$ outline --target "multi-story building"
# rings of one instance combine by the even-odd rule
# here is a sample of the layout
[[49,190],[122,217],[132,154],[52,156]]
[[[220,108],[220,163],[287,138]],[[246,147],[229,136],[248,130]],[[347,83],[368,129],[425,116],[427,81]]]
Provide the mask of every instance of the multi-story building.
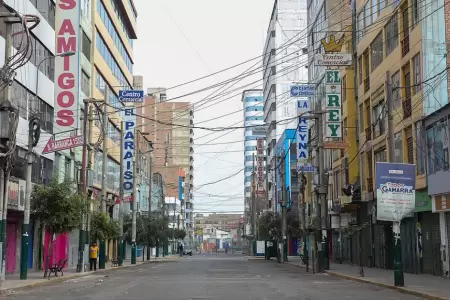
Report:
[[[264,118],[262,109],[264,104],[262,93],[262,90],[247,90],[242,93],[242,99],[244,110],[244,127],[245,125],[244,133],[245,145],[244,154],[244,164],[245,168],[244,172],[245,176],[244,181],[245,185],[244,189],[245,197],[245,202],[246,222],[247,226],[250,226],[250,220],[249,216],[251,209],[251,195],[252,173],[257,171],[256,158],[257,160],[257,139],[261,139],[265,140],[266,127],[264,125]],[[263,177],[265,173],[265,170],[263,170]]]
[[[273,150],[277,141],[283,133],[285,129],[297,128],[297,120],[295,120],[297,99],[290,97],[290,86],[295,82],[308,82],[308,77],[306,47],[307,8],[306,1],[300,0],[295,1],[289,0],[277,0],[274,4],[267,32],[267,37],[264,48],[263,67],[263,95],[264,103],[263,107],[264,117],[264,121],[267,127],[266,135],[267,163],[270,167],[270,171],[275,169],[275,156]],[[268,200],[273,202],[275,192],[273,180],[273,176],[269,175],[268,193]],[[291,121],[285,122],[281,122],[288,119]],[[272,207],[275,208],[276,206],[272,202]]]
[[182,223],[187,232],[189,238],[193,239],[193,228],[192,223],[193,217],[192,213],[194,208],[193,203],[193,192],[192,194],[194,176],[193,157],[193,146],[194,140],[192,127],[194,123],[193,106],[188,102],[164,102],[168,99],[164,88],[149,88],[143,104],[138,107],[137,114],[145,117],[138,120],[138,125],[146,134],[146,138],[153,142],[153,163],[152,170],[161,174],[165,183],[165,197],[179,198],[179,185],[180,169],[183,174],[184,180],[184,199],[179,199],[182,203]]
[[[357,1],[355,10],[357,31],[354,48],[348,37],[341,52],[356,53],[356,60],[351,68],[341,70],[343,138],[348,142],[347,149],[335,150],[331,153],[332,168],[329,189],[329,200],[339,200],[340,226],[345,227],[350,223],[366,224],[361,230],[361,239],[344,239],[331,257],[355,263],[362,261],[364,265],[389,269],[393,268],[392,223],[377,220],[377,204],[375,166],[379,162],[416,164],[415,211],[403,219],[401,229],[402,238],[403,268],[405,272],[443,275],[449,270],[448,262],[437,253],[448,244],[445,224],[446,218],[446,209],[438,206],[446,192],[441,180],[445,180],[446,147],[445,143],[446,121],[439,123],[446,114],[445,108],[440,109],[445,103],[440,103],[437,99],[448,99],[447,81],[436,75],[446,69],[446,51],[432,50],[435,44],[445,44],[445,31],[438,30],[445,27],[444,9],[436,7],[436,17],[426,16],[422,5],[414,2],[412,6],[406,1]],[[343,195],[342,188],[347,184],[354,186],[352,196]],[[434,160],[436,153],[444,153],[442,161],[437,164]],[[421,240],[421,248],[417,251],[417,235],[428,238]],[[360,255],[350,250],[361,247]],[[333,244],[338,243],[337,233],[333,238]],[[428,168],[428,181],[426,174]]]
[[[9,198],[6,234],[6,273],[18,272],[20,264],[20,247],[21,227],[24,209],[23,205],[25,186],[26,154],[28,131],[28,121],[31,115],[37,115],[41,121],[40,125],[42,131],[39,143],[35,148],[35,152],[41,154],[51,135],[58,139],[62,139],[81,132],[81,127],[78,121],[81,113],[78,108],[84,98],[91,97],[90,80],[87,76],[80,77],[80,84],[73,87],[72,91],[78,96],[75,100],[73,106],[74,115],[72,119],[73,123],[64,130],[55,125],[57,113],[60,109],[55,96],[55,79],[61,69],[61,61],[66,59],[84,74],[89,74],[91,69],[90,39],[93,33],[83,28],[91,28],[91,15],[89,2],[80,3],[70,12],[72,20],[76,30],[80,29],[76,46],[65,52],[57,53],[55,42],[55,27],[61,26],[60,15],[54,15],[57,10],[54,1],[18,0],[20,1],[6,0],[0,4],[0,12],[10,12],[5,4],[22,14],[37,16],[40,20],[39,24],[30,33],[30,40],[26,42],[22,24],[18,23],[13,25],[13,47],[15,52],[24,47],[30,46],[33,50],[29,61],[21,68],[16,70],[17,73],[12,84],[12,102],[19,108],[19,121],[16,138],[17,142],[16,153],[17,160],[14,167],[11,171],[11,179],[9,185]],[[36,184],[46,184],[56,177],[60,180],[78,178],[78,171],[77,164],[81,161],[80,151],[72,149],[58,152],[42,154],[34,162],[32,168],[32,182]],[[78,229],[66,236],[56,236],[57,242],[61,247],[61,254],[56,254],[55,259],[67,259],[70,266],[76,265],[78,254]],[[41,241],[37,236],[41,236],[32,220],[30,225],[35,237],[29,250],[33,252],[28,261],[28,267],[42,267],[43,262],[42,258],[35,249],[39,249]],[[0,22],[0,49],[5,49],[5,26],[3,18]],[[0,58],[0,66],[5,65],[3,54]],[[69,53],[70,57],[62,58],[61,56]],[[49,242],[45,242],[45,250]],[[74,76],[78,77],[77,71]]]
[[195,218],[195,224],[196,230],[200,230],[204,229],[206,225],[210,225],[218,229],[222,230],[227,231],[238,228],[242,221],[243,217],[241,214],[227,214],[213,213],[206,216],[202,214],[197,214]]

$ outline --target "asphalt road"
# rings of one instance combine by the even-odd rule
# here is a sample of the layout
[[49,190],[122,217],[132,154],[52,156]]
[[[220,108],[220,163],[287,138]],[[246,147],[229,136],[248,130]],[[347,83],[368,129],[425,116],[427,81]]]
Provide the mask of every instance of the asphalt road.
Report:
[[255,260],[249,261],[239,255],[223,254],[212,255],[195,255],[191,257],[186,257],[176,262],[152,263],[110,272],[100,275],[93,275],[48,286],[17,292],[2,299],[20,300],[176,300],[284,300],[288,299],[309,300],[350,300],[357,299],[366,300],[421,299],[394,291],[360,283],[352,282],[326,275],[312,275],[301,268],[289,265],[280,265],[273,261]]

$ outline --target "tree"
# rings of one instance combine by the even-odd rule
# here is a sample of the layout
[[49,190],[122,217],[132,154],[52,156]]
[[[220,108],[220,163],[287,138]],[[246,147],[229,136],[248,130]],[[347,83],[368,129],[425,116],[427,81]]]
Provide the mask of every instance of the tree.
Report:
[[177,229],[176,231],[175,229],[175,238],[182,240],[186,237],[186,231],[182,229],[181,230]]
[[[31,208],[31,213],[34,218],[40,221],[49,232],[51,237],[54,235],[69,232],[80,226],[82,216],[87,210],[88,201],[86,196],[79,193],[74,193],[76,186],[73,182],[66,180],[60,183],[55,179],[48,185],[35,185],[32,195]],[[47,277],[49,263],[53,249],[53,238],[50,238],[50,242],[47,255],[44,277]]]
[[99,241],[99,242],[111,239],[118,238],[120,229],[118,222],[115,220],[111,219],[107,213],[97,212],[93,212],[91,219],[91,224],[90,237],[91,241]]
[[281,218],[279,215],[275,214],[272,212],[264,212],[260,217],[258,221],[259,223],[259,239],[262,240],[277,240],[281,235]]

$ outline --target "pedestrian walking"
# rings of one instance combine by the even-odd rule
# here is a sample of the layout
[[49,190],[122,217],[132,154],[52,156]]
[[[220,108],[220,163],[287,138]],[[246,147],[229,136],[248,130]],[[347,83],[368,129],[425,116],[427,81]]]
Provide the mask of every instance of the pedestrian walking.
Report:
[[99,251],[99,249],[96,242],[95,242],[91,245],[89,253],[90,263],[90,271],[92,271],[94,267],[94,272],[95,270],[96,272],[97,264],[97,259]]
[[180,243],[179,248],[180,257],[183,256],[183,245],[181,244]]

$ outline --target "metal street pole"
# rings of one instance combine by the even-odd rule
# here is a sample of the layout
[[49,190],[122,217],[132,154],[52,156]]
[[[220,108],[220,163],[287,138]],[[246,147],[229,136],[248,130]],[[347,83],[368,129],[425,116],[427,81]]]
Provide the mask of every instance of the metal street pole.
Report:
[[124,208],[124,200],[123,202],[124,194],[124,187],[123,189],[124,181],[123,173],[124,171],[124,156],[123,152],[124,146],[124,123],[125,122],[121,121],[120,126],[120,180],[119,194],[120,199],[119,222],[119,250],[118,265],[121,266],[123,265],[123,261],[125,257],[125,246],[123,234],[123,228]]
[[151,152],[150,151],[149,158],[149,193],[148,197],[149,205],[149,211],[151,214],[152,208],[152,192],[153,178],[152,167],[153,169],[152,163],[153,165],[153,156]]
[[[106,103],[108,102],[109,90],[106,85],[104,97],[105,101],[103,112],[102,131],[103,136],[102,141],[102,150],[103,154],[102,158],[102,185],[101,208],[101,212],[106,214],[107,212],[106,204],[107,198],[107,165],[108,161],[107,146],[108,128],[109,122]],[[106,240],[100,241],[99,256],[99,269],[105,269],[106,261]]]
[[280,262],[284,263],[285,261],[285,242],[287,238],[287,194],[285,182],[285,163],[286,155],[283,159],[281,175],[282,193],[282,219],[281,230],[282,240],[280,248]]
[[304,262],[306,266],[306,270],[308,273],[309,263],[308,252],[306,247],[307,241],[307,236],[306,215],[306,206],[305,191],[305,187],[307,182],[306,177],[303,171],[300,174],[299,178],[300,188],[300,193],[301,201],[299,204],[301,208],[301,218],[302,232],[303,244],[302,251]]
[[256,204],[256,198],[255,194],[256,186],[255,180],[256,182],[255,161],[255,156],[253,153],[253,166],[252,175],[251,199],[252,203],[251,210],[252,215],[251,215],[252,240],[251,249],[252,253],[251,254],[256,256]]
[[[401,221],[397,221],[393,223],[393,231],[394,243],[393,247],[394,257],[394,286],[404,287],[404,276],[402,260],[401,233]],[[392,88],[390,72],[388,70],[386,73],[386,88],[387,102],[388,128],[389,154],[389,162],[394,162],[395,153],[394,150],[394,134],[393,113]]]
[[[93,106],[89,104],[89,109],[88,113],[89,117],[88,124],[88,131],[87,154],[87,165],[86,170],[82,173],[84,173],[86,185],[85,190],[85,194],[87,194],[89,176],[89,172],[92,168],[92,160],[93,148],[91,144],[92,140],[92,129],[94,124],[94,120],[93,116],[94,116]],[[86,219],[85,226],[86,229],[85,234],[84,245],[89,245],[90,241],[91,219],[91,199],[89,197],[87,205]]]
[[39,140],[40,129],[40,125],[39,119],[33,116],[30,116],[29,124],[28,141],[27,161],[26,178],[25,203],[24,217],[24,221],[22,227],[21,251],[20,266],[20,280],[27,280],[28,263],[29,243],[29,235],[30,213],[30,204],[32,189],[32,184],[31,180],[32,174],[32,165],[34,160],[33,147],[35,147]]
[[[137,190],[136,185],[137,187],[136,176],[137,176],[136,171],[136,163],[137,165],[136,156],[137,152],[136,147],[134,147],[133,164],[133,187],[132,208],[132,235],[131,264],[136,264],[137,249],[136,246],[136,222],[137,200]],[[136,137],[136,129],[135,131],[135,139]]]

